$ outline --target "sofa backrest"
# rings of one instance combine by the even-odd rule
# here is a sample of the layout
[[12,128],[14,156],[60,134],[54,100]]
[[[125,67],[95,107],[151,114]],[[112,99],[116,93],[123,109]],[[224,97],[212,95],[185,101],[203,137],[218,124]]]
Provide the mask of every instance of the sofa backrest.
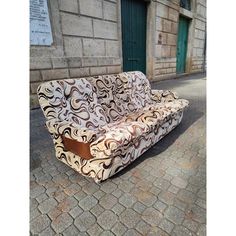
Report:
[[38,89],[38,95],[40,104],[45,116],[48,120],[54,118],[61,120],[67,120],[76,122],[82,126],[91,127],[97,127],[100,125],[116,121],[128,114],[136,111],[152,103],[150,98],[151,90],[149,81],[142,72],[135,71],[131,72],[125,72],[114,75],[103,75],[86,78],[52,81],[41,84]]
[[96,94],[94,93],[92,85],[85,79],[81,78],[82,79],[69,79],[56,81],[52,81],[41,84],[38,88],[38,96],[41,107],[45,116],[49,120],[55,118],[59,120],[64,120],[73,121],[78,124],[84,127],[92,128],[96,128],[100,125],[106,125],[106,116],[102,107],[98,102]]
[[94,87],[94,91],[96,94],[99,102],[103,108],[107,116],[107,120],[109,123],[115,121],[119,120],[121,118],[125,115],[127,115],[129,111],[127,109],[127,103],[129,102],[127,94],[125,91],[125,86],[128,82],[127,78],[123,77],[120,77],[118,73],[114,75],[106,75],[96,76],[88,78],[87,79],[93,86]]
[[86,78],[94,87],[94,91],[98,97],[98,101],[102,106],[107,116],[107,122],[109,123],[118,120],[129,113],[134,112],[152,103],[150,98],[151,90],[149,81],[143,73],[138,71],[131,72],[123,72],[118,74],[110,75],[105,75],[97,76]]
[[126,78],[128,82],[124,85],[125,87],[125,92],[128,94],[130,102],[132,103],[135,110],[138,110],[143,108],[152,103],[151,96],[151,89],[149,81],[143,73],[139,71],[134,71],[130,72],[126,72],[120,73],[120,77],[122,78]]

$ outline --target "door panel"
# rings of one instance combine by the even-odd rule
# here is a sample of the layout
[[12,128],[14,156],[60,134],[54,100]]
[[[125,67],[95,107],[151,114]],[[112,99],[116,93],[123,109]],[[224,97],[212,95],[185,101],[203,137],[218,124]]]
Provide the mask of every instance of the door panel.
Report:
[[185,73],[186,61],[187,50],[188,38],[189,21],[187,18],[180,16],[179,19],[178,35],[177,50],[177,56],[176,54],[177,59],[177,63],[176,72],[179,73]]
[[146,2],[141,0],[121,0],[121,5],[122,27],[122,38],[123,60],[123,70],[128,71],[139,70],[146,74],[146,17],[147,11],[146,6]]

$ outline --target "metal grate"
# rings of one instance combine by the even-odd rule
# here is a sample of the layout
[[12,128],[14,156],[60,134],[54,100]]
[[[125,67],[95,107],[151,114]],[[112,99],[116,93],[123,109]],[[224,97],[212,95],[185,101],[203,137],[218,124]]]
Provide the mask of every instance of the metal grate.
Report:
[[190,0],[180,0],[180,7],[187,9],[187,10],[191,10],[191,7]]

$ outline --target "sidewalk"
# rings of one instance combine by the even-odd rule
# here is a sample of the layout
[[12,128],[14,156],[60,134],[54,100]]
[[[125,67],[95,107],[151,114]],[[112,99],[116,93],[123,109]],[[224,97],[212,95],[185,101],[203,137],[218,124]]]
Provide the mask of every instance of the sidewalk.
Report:
[[55,158],[53,143],[44,125],[44,118],[40,109],[30,110],[30,125],[30,198],[31,207],[30,222],[30,229],[32,235],[116,235],[155,235],[159,236],[176,235],[180,236],[191,235],[197,235],[202,236],[206,235],[206,136],[206,76],[197,74],[177,79],[152,83],[152,89],[170,89],[176,91],[180,97],[190,100],[190,107],[185,113],[180,125],[130,165],[112,178],[100,184],[96,184],[91,180],[80,175]]

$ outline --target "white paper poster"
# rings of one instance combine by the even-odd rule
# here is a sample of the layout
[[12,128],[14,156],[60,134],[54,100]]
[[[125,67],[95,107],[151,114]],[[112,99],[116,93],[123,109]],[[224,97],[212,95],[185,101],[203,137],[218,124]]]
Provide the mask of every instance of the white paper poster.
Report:
[[41,45],[50,46],[53,42],[51,27],[48,10],[47,0],[30,0],[30,44],[33,45]]

